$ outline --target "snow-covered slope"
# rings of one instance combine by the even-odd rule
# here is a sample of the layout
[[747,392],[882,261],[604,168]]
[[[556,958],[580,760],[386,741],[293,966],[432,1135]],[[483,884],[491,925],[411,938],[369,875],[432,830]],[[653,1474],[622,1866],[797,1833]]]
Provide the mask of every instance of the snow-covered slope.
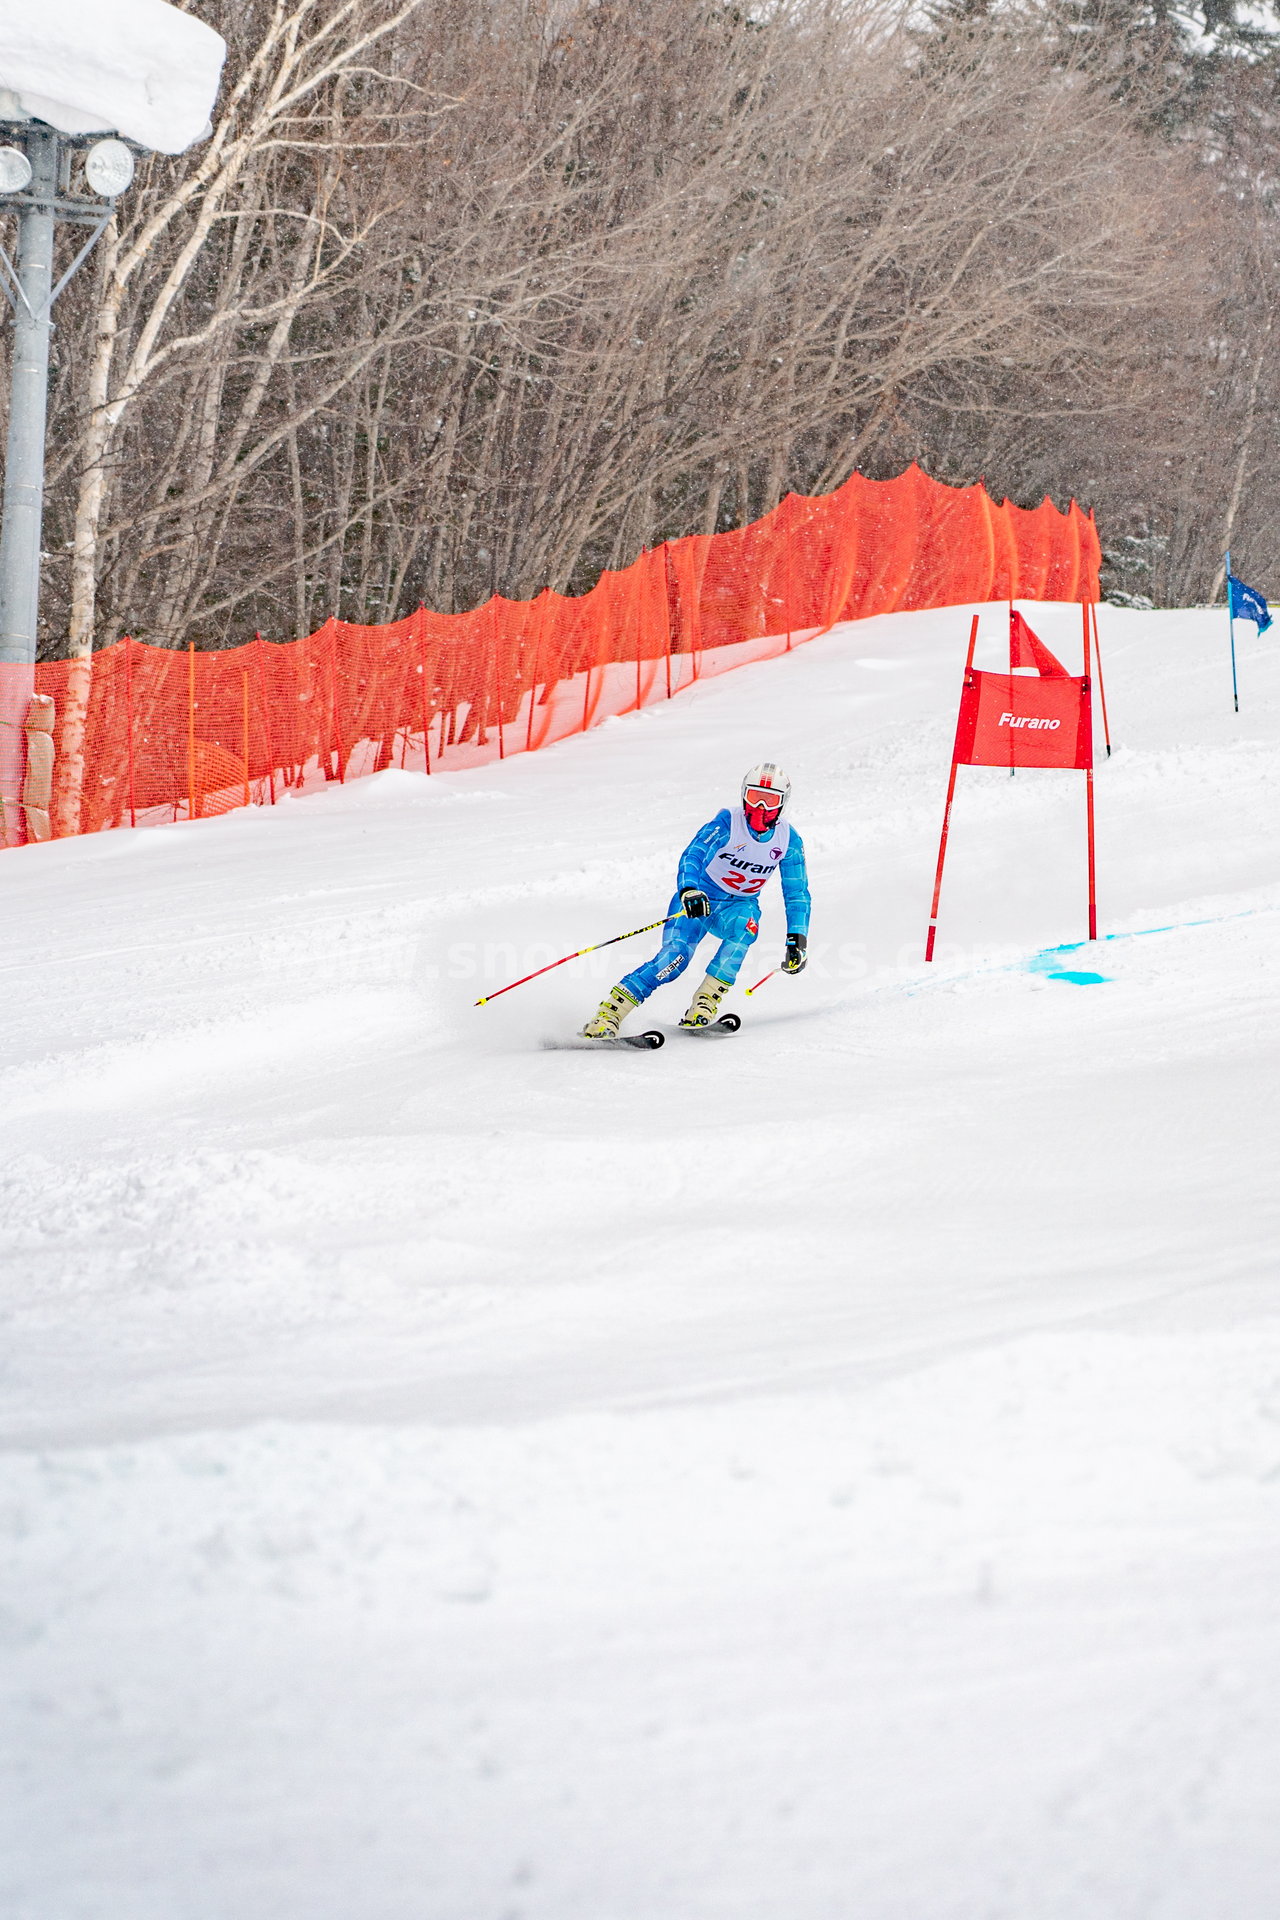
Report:
[[[3,859],[3,1410],[0,1464],[0,1911],[14,1920],[1101,1920],[1272,1920],[1279,1898],[1280,1337],[1276,1166],[1279,654],[1265,641],[1242,647],[1243,715],[1232,716],[1221,615],[1102,613],[1115,755],[1097,781],[1103,944],[1082,954],[1036,955],[1085,932],[1081,778],[962,772],[936,966],[920,960],[967,620],[962,611],[871,620],[544,753],[452,778],[393,772],[267,811],[21,851]],[[789,765],[815,884],[814,964],[746,1002],[742,1036],[633,1056],[545,1051],[648,944],[621,948],[475,1010],[484,986],[662,912],[676,850],[761,757]],[[1076,611],[1031,612],[1070,665],[1079,658]],[[752,978],[780,949],[774,900]]]

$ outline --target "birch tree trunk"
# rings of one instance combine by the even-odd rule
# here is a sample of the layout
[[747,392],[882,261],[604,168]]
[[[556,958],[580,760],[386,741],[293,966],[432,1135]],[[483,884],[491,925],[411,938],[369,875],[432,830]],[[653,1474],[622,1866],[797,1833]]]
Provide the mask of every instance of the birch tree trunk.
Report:
[[84,437],[74,523],[70,612],[67,653],[73,667],[68,675],[59,731],[59,750],[53,799],[53,829],[56,836],[78,834],[85,769],[85,741],[95,636],[99,537],[107,487],[107,459],[115,416],[108,399],[124,289],[118,277],[119,227],[113,214],[100,241],[99,281],[87,399],[88,421]]

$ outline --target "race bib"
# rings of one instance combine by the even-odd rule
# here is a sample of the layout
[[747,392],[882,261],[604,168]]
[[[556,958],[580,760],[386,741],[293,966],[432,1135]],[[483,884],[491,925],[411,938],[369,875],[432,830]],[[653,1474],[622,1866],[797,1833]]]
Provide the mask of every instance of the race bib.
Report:
[[731,895],[749,896],[758,894],[782,861],[789,843],[790,829],[785,821],[780,820],[769,838],[759,841],[750,834],[742,808],[732,812],[729,840],[725,847],[707,862],[706,877],[717,888]]

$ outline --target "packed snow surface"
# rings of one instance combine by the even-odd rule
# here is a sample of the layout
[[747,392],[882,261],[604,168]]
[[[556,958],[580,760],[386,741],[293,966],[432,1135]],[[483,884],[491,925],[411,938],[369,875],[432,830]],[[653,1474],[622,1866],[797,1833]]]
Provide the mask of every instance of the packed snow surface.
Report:
[[46,10],[28,0],[0,0],[0,88],[13,94],[13,102],[0,104],[0,118],[18,110],[71,134],[114,129],[153,151],[181,153],[207,133],[227,48],[220,34],[191,14],[161,0],[58,0]]
[[[1242,714],[1232,715],[1223,616],[1102,611],[1113,755],[1097,776],[1102,943],[1054,953],[1085,934],[1083,776],[961,771],[936,965],[920,961],[968,620],[963,609],[866,621],[543,753],[444,778],[403,770],[214,821],[60,843],[4,855],[3,1436],[0,1464],[0,1912],[14,1920],[1265,1920],[1280,1912],[1280,1189],[1276,1180],[1280,925],[1276,816],[1280,650],[1242,630]],[[815,891],[812,966],[748,999],[734,1040],[672,1038],[658,1054],[548,1051],[650,943],[621,946],[476,1010],[476,995],[554,955],[658,917],[681,845],[763,757],[789,767]],[[1027,609],[1070,668],[1080,659],[1077,610]],[[748,979],[779,957],[783,922],[773,898]],[[978,663],[999,666],[1000,609],[986,609]],[[670,1025],[698,972],[645,1009]]]

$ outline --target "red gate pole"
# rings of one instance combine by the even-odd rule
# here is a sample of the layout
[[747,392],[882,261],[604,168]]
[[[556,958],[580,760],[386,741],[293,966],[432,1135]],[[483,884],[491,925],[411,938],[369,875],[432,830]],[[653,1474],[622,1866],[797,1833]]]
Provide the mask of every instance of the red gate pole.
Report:
[[[953,755],[944,812],[934,890],[926,942],[925,958],[926,964],[932,961],[936,936],[940,896],[949,830],[950,816],[956,783],[957,769],[953,745]],[[972,617],[965,671],[966,681],[972,666],[980,617],[976,613]]]
[[949,829],[950,816],[957,776],[957,763],[953,760],[950,771],[932,903],[925,948],[925,963],[932,963],[936,936],[940,895]]
[[[1092,750],[1092,735],[1090,730],[1090,763],[1086,770],[1086,814],[1087,836],[1088,902],[1088,938],[1091,942],[1097,939],[1096,883],[1093,755]],[[1084,655],[1085,699],[1091,703],[1091,692],[1089,623],[1086,616],[1084,638]]]
[[1100,646],[1099,628],[1097,614],[1097,603],[1093,603],[1091,610],[1094,642],[1094,649],[1104,729],[1105,750],[1107,757],[1111,756],[1111,747]]
[[1088,939],[1096,942],[1097,936],[1094,800],[1094,778],[1092,766],[1086,772],[1086,793],[1088,860],[1088,887],[1089,897],[1088,908],[1089,926]]
[[126,692],[128,715],[128,785],[131,828],[136,828],[135,764],[135,751],[134,738],[135,720],[132,657],[133,639],[129,636],[125,636]]

